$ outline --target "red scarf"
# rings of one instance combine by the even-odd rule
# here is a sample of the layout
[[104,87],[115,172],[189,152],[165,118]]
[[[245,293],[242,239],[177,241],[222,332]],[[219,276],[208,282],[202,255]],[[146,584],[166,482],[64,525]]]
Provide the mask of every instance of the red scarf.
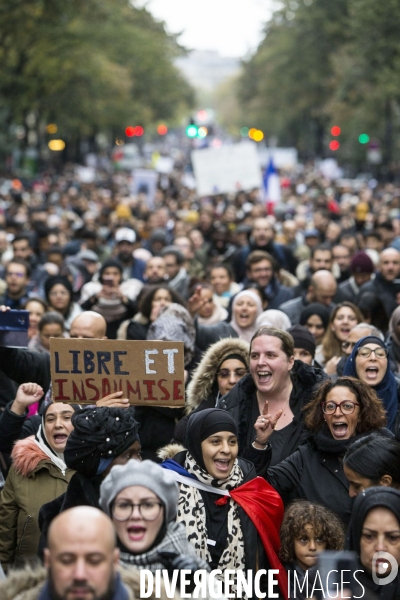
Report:
[[[256,477],[248,482],[230,491],[230,495],[235,502],[242,508],[252,521],[260,537],[269,562],[270,568],[279,570],[277,577],[281,593],[286,600],[288,596],[288,581],[287,572],[278,558],[278,554],[280,547],[280,527],[283,519],[284,511],[283,501],[277,491],[261,477]],[[225,496],[215,502],[218,505],[223,505],[228,501],[228,497]]]

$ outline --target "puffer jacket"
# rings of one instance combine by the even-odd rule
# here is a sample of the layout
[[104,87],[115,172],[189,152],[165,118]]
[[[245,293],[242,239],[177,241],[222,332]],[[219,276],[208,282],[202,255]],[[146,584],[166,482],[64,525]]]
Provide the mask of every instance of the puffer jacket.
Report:
[[218,389],[216,373],[222,362],[231,354],[236,354],[242,357],[247,367],[249,363],[249,343],[238,338],[226,338],[220,340],[212,345],[204,354],[200,362],[194,372],[191,380],[187,387],[186,394],[186,399],[185,416],[177,423],[174,433],[174,442],[184,443],[187,423],[191,412],[215,407],[218,396]]
[[34,435],[16,442],[12,454],[13,463],[0,497],[0,561],[2,565],[10,565],[21,566],[28,559],[36,557],[38,548],[40,533],[38,522],[39,511],[42,505],[54,499],[65,492],[74,471],[69,469],[64,473],[53,463],[34,441]]

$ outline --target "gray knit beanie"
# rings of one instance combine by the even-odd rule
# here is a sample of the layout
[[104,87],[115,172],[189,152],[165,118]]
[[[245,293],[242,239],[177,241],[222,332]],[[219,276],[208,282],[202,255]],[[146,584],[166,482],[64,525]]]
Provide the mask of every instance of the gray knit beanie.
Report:
[[165,512],[166,524],[172,521],[176,518],[179,493],[178,485],[169,471],[150,460],[140,461],[131,458],[125,465],[115,465],[102,483],[100,489],[100,498],[99,503],[102,510],[111,516],[110,506],[118,494],[124,489],[131,486],[142,486],[147,488],[157,495],[162,502],[165,508]]

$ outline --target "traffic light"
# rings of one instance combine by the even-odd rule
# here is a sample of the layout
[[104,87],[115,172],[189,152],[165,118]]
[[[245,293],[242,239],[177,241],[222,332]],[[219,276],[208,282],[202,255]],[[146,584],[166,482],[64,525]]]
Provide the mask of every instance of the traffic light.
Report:
[[329,144],[329,146],[330,150],[335,151],[337,151],[339,149],[340,145],[339,141],[335,140],[332,140]]
[[159,126],[158,124],[157,130],[158,134],[164,136],[162,135],[166,135],[168,132],[168,127],[164,124],[160,124]]
[[341,132],[341,128],[338,126],[333,126],[331,129],[331,135],[335,137],[339,136]]
[[200,130],[192,118],[186,128],[186,136],[190,138],[196,138],[198,135],[198,130]]
[[361,135],[360,133],[358,140],[360,144],[367,144],[370,140],[369,134],[363,133]]

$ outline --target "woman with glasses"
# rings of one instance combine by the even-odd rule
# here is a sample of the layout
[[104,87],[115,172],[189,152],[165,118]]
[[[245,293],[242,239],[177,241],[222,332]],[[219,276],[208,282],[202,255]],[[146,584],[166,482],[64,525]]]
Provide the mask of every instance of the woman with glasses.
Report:
[[225,338],[210,346],[193,373],[192,378],[187,387],[185,416],[177,423],[174,434],[174,440],[183,443],[185,439],[186,426],[190,415],[193,411],[197,412],[209,408],[214,408],[219,399],[231,390],[236,384],[241,379],[248,373],[249,359],[249,343],[238,338]]
[[187,569],[193,571],[200,569],[209,570],[207,563],[197,556],[194,547],[187,541],[185,527],[180,523],[175,522],[178,506],[179,488],[171,473],[149,460],[141,462],[130,460],[127,464],[114,466],[101,485],[100,492],[100,506],[111,518],[115,527],[121,552],[121,563],[125,566],[151,570],[154,574],[157,570],[168,569]]
[[75,302],[73,302],[73,292],[72,285],[66,276],[50,276],[46,281],[44,287],[47,301],[49,306],[49,310],[53,310],[61,314],[64,319],[64,329],[68,333],[72,322],[82,311],[82,308]]
[[[342,377],[333,382],[328,379],[319,389],[312,400],[305,408],[305,425],[312,434],[308,442],[299,447],[290,457],[267,470],[266,479],[279,493],[286,503],[294,498],[303,499],[320,504],[336,513],[346,526],[350,518],[352,501],[349,495],[349,484],[343,471],[342,458],[351,443],[376,430],[383,428],[386,422],[385,413],[381,402],[371,387],[352,377]],[[273,432],[269,418],[261,417],[264,421],[263,441]]]
[[394,376],[390,370],[387,347],[384,342],[377,337],[373,336],[367,336],[358,341],[346,362],[343,373],[347,376],[355,377],[373,389],[381,400],[386,412],[388,429],[394,432],[396,425],[396,420],[399,408],[398,391],[398,385]]

